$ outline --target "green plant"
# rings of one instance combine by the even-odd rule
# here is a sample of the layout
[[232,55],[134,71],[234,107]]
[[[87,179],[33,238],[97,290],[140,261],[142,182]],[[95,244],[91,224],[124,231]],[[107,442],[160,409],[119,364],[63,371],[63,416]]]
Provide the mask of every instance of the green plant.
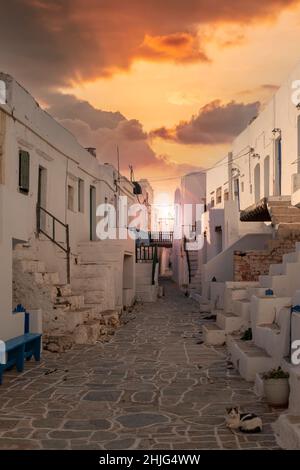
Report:
[[289,378],[289,373],[284,371],[283,371],[281,367],[276,368],[278,369],[272,369],[269,371],[263,374],[263,378],[264,380],[273,379],[285,379]]

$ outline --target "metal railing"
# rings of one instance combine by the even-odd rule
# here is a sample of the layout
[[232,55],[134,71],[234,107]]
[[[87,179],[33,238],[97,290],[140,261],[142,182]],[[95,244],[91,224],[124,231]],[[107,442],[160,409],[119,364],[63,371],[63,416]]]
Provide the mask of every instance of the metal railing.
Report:
[[[51,213],[42,207],[38,203],[37,208],[37,234],[41,233],[50,240],[57,246],[66,253],[67,271],[67,282],[70,283],[70,256],[71,252],[70,248],[69,229],[69,225],[64,223],[56,217]],[[64,229],[65,235],[65,242],[57,241],[57,224]],[[51,222],[51,226],[50,231],[46,230],[44,221],[42,219],[44,215],[50,217]]]
[[156,267],[159,262],[157,248],[157,246],[154,246],[153,260],[152,263],[152,285],[155,285],[155,279],[156,271]]
[[166,243],[171,245],[173,241],[173,233],[172,231],[168,231],[164,232],[164,231],[153,232],[149,231],[149,242],[152,243]]
[[187,244],[187,240],[186,237],[184,237],[183,242],[184,251],[186,255],[186,258],[188,270],[188,275],[189,285],[191,282],[191,265],[189,253],[189,249],[188,251],[186,245]]
[[146,262],[153,261],[155,249],[155,246],[153,245],[136,245],[136,262]]

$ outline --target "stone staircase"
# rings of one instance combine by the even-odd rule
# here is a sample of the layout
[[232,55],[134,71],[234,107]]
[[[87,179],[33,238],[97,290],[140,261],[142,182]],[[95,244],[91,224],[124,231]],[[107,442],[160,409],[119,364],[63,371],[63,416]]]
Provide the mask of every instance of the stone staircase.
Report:
[[268,209],[273,225],[286,224],[300,224],[300,210],[296,207],[291,205],[291,200],[290,196],[274,196],[268,198],[267,205]]
[[61,283],[59,273],[48,271],[44,262],[40,261],[38,247],[27,244],[18,244],[13,251],[13,289],[14,304],[23,303],[27,309],[41,309],[43,318],[43,344],[44,348],[54,352],[61,352],[70,348],[75,344],[93,344],[99,340],[105,340],[113,331],[115,327],[119,325],[121,312],[109,308],[109,292],[105,291],[111,281],[109,268],[105,266],[101,268],[87,265],[73,266],[72,285]]
[[201,274],[198,270],[198,254],[199,252],[195,250],[196,251],[189,251],[190,269],[191,281],[189,284],[189,291],[192,292],[200,292],[201,288]]
[[[291,306],[300,305],[300,243],[296,242],[294,253],[284,254],[281,264],[274,264],[270,266],[268,275],[260,276],[258,283],[236,282],[226,283],[224,299],[224,309],[216,312],[216,323],[203,324],[203,335],[205,343],[215,345],[226,344],[232,363],[246,381],[255,382],[256,390],[261,393],[264,389],[261,374],[275,367],[281,366],[290,373],[290,400],[288,412],[280,416],[275,428],[280,445],[285,448],[300,449],[300,366],[291,364],[291,340],[300,340],[300,313],[291,313]],[[242,333],[250,326],[252,334],[252,340],[242,340]]]

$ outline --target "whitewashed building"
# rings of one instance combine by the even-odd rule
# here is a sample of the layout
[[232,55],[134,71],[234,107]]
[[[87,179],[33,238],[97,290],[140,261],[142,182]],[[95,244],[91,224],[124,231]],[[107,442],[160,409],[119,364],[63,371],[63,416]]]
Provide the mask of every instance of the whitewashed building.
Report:
[[44,344],[55,350],[67,348],[75,342],[94,342],[118,322],[122,308],[133,303],[135,296],[135,243],[133,239],[99,240],[97,236],[97,222],[96,209],[100,203],[112,204],[119,214],[119,196],[127,196],[129,206],[136,201],[131,183],[117,172],[113,166],[98,161],[94,148],[85,149],[78,143],[75,137],[44,111],[26,90],[7,74],[0,74],[0,79],[6,90],[6,102],[0,106],[0,339],[5,340],[23,333],[24,319],[21,314],[13,314],[12,309],[20,302],[30,311],[40,309],[43,320]]
[[[246,380],[254,382],[258,395],[264,394],[262,374],[272,368],[280,366],[290,373],[290,398],[289,409],[280,418],[275,428],[280,444],[286,448],[300,448],[300,370],[298,365],[292,361],[292,349],[293,341],[300,339],[299,320],[300,283],[299,278],[300,204],[299,178],[300,172],[300,106],[295,98],[299,92],[300,66],[298,66],[259,114],[233,142],[231,152],[207,172],[207,211],[203,217],[203,224],[206,235],[206,251],[207,261],[202,270],[202,302],[200,310],[213,312],[217,320],[203,325],[203,340],[208,344],[218,345],[226,343],[232,362]],[[252,340],[241,340],[243,333],[251,327]]]
[[173,278],[181,289],[190,291],[195,290],[200,291],[201,278],[200,276],[203,259],[203,250],[199,249],[187,250],[187,243],[195,241],[197,235],[202,232],[201,223],[201,214],[200,205],[204,211],[206,200],[206,177],[205,172],[200,171],[187,174],[181,178],[180,185],[175,192],[174,202],[175,206],[175,223],[174,238],[172,252],[172,264]]

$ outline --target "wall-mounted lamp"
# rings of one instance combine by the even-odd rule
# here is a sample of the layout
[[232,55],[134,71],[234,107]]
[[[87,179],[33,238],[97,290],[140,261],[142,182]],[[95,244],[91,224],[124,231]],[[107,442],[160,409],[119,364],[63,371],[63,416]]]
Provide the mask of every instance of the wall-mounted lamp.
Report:
[[235,177],[236,176],[239,176],[240,174],[240,170],[238,168],[234,167],[231,169],[232,175],[235,171],[236,173]]
[[275,134],[279,133],[280,135],[281,133],[281,129],[279,128],[274,128],[272,131],[272,132],[275,137]]

